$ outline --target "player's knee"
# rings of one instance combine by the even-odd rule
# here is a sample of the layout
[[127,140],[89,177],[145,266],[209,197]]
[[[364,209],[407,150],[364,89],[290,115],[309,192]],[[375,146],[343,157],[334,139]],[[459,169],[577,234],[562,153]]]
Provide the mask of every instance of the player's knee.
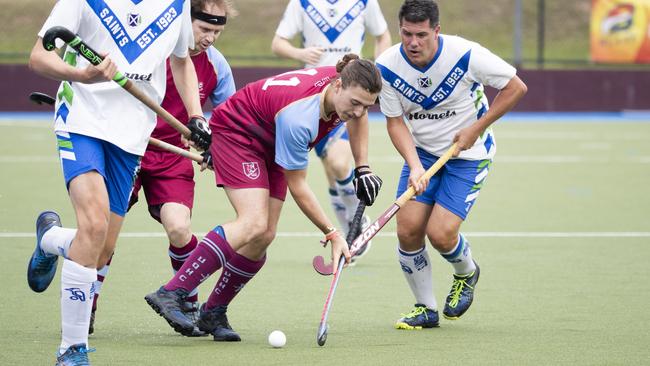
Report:
[[246,242],[262,242],[267,232],[268,225],[265,220],[255,220],[250,222],[244,226],[246,229],[244,234],[247,238]]
[[424,237],[423,233],[417,230],[413,230],[412,228],[404,227],[397,227],[397,234],[400,245],[401,248],[408,251],[415,250],[419,249],[422,245]]
[[108,231],[109,221],[108,217],[103,215],[88,215],[84,217],[78,217],[78,235],[86,237],[93,241],[97,240],[102,243],[105,239],[106,235]]
[[446,230],[439,228],[440,229],[431,232],[427,235],[429,240],[435,249],[441,252],[448,252],[454,248],[458,240],[458,233],[453,230]]
[[182,247],[190,241],[192,233],[189,225],[183,222],[179,221],[166,225],[165,227],[169,240],[172,245],[176,247]]

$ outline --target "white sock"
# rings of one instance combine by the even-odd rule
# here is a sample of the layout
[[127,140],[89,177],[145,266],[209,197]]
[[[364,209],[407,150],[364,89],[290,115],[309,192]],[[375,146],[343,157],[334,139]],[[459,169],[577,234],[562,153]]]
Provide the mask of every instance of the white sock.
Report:
[[[97,279],[94,283],[94,292],[95,296],[100,294],[103,283],[104,280],[108,273],[110,268],[110,264],[107,264],[101,268],[97,270]],[[101,275],[102,279],[100,280],[99,278]]]
[[440,253],[446,260],[452,264],[457,275],[466,275],[471,273],[477,268],[472,258],[471,249],[469,243],[462,234],[459,234],[459,238],[457,244],[451,251],[444,253]]
[[63,227],[53,226],[43,236],[41,240],[41,247],[46,253],[63,256],[64,258],[68,258],[68,252],[72,242],[76,234],[77,230]]
[[94,291],[93,283],[97,278],[97,270],[94,268],[87,268],[71,260],[65,259],[62,267],[61,276],[61,310],[62,332],[62,339],[59,351],[61,353],[65,352],[70,346],[77,344],[85,344],[88,348],[88,331],[90,320],[90,315],[93,301]]
[[335,189],[330,188],[329,191],[330,201],[334,212],[339,223],[340,229],[347,233],[348,229],[348,224],[346,210],[345,206],[338,193]]
[[[336,189],[339,196],[342,202],[345,207],[346,213],[346,218],[348,223],[352,221],[357,207],[359,203],[359,199],[356,197],[356,193],[353,182],[354,176],[353,170],[350,170],[350,175],[345,179],[341,181],[336,180]],[[346,227],[346,233],[348,228]]]
[[405,277],[418,304],[424,304],[428,309],[437,310],[437,304],[433,291],[432,269],[431,262],[426,249],[426,244],[424,247],[413,252],[408,252],[403,250],[398,247],[398,258]]

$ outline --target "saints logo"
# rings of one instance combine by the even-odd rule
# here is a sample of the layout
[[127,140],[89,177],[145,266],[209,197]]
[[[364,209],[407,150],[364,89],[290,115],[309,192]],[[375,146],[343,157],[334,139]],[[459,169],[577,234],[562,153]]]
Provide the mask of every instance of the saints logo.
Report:
[[419,87],[423,88],[427,88],[432,86],[432,82],[430,78],[427,76],[422,77],[418,78],[418,83]]

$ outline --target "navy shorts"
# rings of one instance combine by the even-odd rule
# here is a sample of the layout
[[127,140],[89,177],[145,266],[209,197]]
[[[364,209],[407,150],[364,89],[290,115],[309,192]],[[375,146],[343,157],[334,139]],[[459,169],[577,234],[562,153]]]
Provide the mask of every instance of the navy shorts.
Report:
[[[423,194],[416,196],[414,200],[430,205],[437,203],[464,220],[475,202],[483,185],[492,161],[490,159],[478,160],[450,159],[430,180],[429,184]],[[397,198],[408,188],[408,180],[411,168],[405,163],[401,172],[397,190]],[[417,147],[417,152],[424,169],[431,167],[439,158]]]
[[103,140],[83,135],[63,132],[57,132],[58,149],[66,185],[68,189],[71,180],[80,175],[92,171],[96,171],[104,178],[109,198],[111,212],[121,216],[125,216],[128,206],[129,200],[135,177],[140,165],[140,156],[126,152],[115,145]]

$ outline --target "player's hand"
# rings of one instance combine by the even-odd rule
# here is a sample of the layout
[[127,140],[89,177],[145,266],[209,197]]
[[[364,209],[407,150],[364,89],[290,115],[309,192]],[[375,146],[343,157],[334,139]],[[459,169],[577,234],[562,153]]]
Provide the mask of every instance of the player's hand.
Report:
[[196,116],[191,116],[187,126],[191,133],[190,140],[190,144],[197,148],[197,149],[205,151],[209,150],[211,142],[211,130],[208,123],[204,117],[194,115]]
[[420,164],[416,167],[411,167],[408,181],[410,186],[414,187],[417,195],[422,194],[426,189],[429,183],[429,179],[421,179],[425,173],[425,169]]
[[460,153],[460,152],[468,149],[472,147],[483,131],[478,130],[474,125],[459,130],[454,137],[453,142],[458,142],[457,148],[453,155],[456,158]]
[[351,256],[349,250],[348,246],[346,242],[340,234],[335,236],[335,237],[331,239],[332,261],[334,273],[337,271],[341,255],[343,255],[347,266],[349,264]]
[[363,202],[367,206],[372,206],[376,198],[383,183],[380,177],[374,174],[367,165],[363,165],[354,169],[354,182],[353,180],[357,198]]
[[299,58],[303,63],[308,64],[317,64],[320,60],[324,52],[324,49],[320,47],[308,47],[301,50],[299,54]]
[[111,81],[117,72],[118,69],[116,64],[108,56],[108,54],[101,54],[103,61],[99,64],[95,66],[91,64],[85,68],[82,74],[80,82],[84,83],[97,83],[102,82]]
[[213,163],[212,155],[210,150],[206,150],[200,155],[203,157],[203,161],[200,164],[200,170],[201,172],[205,170],[205,169],[214,170]]

